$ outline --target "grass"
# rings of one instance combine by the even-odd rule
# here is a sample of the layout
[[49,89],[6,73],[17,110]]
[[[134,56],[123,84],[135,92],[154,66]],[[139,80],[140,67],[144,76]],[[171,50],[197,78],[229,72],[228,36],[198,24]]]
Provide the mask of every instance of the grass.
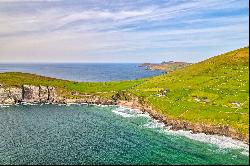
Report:
[[[193,123],[205,123],[213,125],[228,125],[243,135],[247,136],[249,128],[249,47],[246,47],[214,57],[199,63],[175,71],[171,73],[154,77],[146,81],[132,90],[130,91],[138,96],[143,96],[150,104],[156,110],[169,117],[182,120],[186,120]],[[158,89],[169,89],[169,93],[161,97],[156,96]],[[240,108],[235,107],[234,102],[240,103]]]
[[[249,123],[249,47],[239,49],[217,56],[213,57],[202,62],[179,69],[170,73],[145,79],[141,79],[129,81],[95,83],[87,82],[75,82],[56,79],[29,74],[21,73],[0,73],[0,83],[4,86],[20,86],[24,84],[54,86],[62,90],[62,92],[78,92],[98,95],[104,98],[110,98],[115,94],[121,91],[135,95],[150,105],[157,111],[171,118],[183,120],[193,123],[204,123],[214,125],[227,125],[245,137],[248,137]],[[168,90],[166,94],[162,96],[157,95],[160,90]],[[239,103],[241,107],[236,107],[234,103]]]
[[[57,87],[62,93],[65,92],[78,92],[83,93],[100,95],[104,97],[105,97],[106,94],[108,98],[109,97],[118,92],[124,90],[132,88],[132,87],[141,83],[145,80],[144,79],[128,81],[106,82],[77,82],[58,79],[48,77],[40,76],[34,74],[15,72],[7,72],[5,73],[0,73],[0,84],[5,87],[20,87],[25,84],[38,86],[40,85]],[[68,93],[64,93],[66,94],[60,94],[63,95],[68,95]]]

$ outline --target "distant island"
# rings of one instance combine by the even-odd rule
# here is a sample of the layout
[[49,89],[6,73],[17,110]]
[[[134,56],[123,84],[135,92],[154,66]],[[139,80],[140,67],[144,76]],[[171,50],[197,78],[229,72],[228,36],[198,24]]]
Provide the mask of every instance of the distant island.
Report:
[[164,61],[159,64],[155,63],[144,63],[139,65],[139,67],[145,67],[147,71],[148,70],[162,70],[168,72],[170,72],[175,70],[180,69],[187,66],[192,64],[193,63],[181,62],[170,61],[166,62]]

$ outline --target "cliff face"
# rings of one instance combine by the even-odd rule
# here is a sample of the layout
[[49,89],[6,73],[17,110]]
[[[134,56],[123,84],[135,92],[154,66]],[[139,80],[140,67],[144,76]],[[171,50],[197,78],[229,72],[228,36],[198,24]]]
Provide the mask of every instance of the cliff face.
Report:
[[56,89],[53,87],[47,86],[49,87],[43,86],[37,86],[27,85],[23,85],[22,88],[17,88],[13,87],[9,88],[0,88],[0,104],[13,104],[23,102],[56,102],[57,100],[57,96]]
[[14,104],[23,102],[32,103],[82,103],[97,104],[110,105],[114,105],[117,103],[113,100],[103,100],[99,97],[94,95],[84,95],[76,96],[72,94],[73,95],[70,96],[74,98],[66,98],[62,96],[57,93],[57,89],[51,86],[38,86],[28,85],[24,85],[20,88],[12,87],[8,88],[0,87],[0,104]]

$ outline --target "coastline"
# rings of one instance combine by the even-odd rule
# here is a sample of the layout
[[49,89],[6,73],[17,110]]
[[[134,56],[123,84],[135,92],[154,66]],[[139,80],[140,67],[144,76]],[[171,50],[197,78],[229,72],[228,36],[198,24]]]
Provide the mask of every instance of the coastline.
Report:
[[[156,119],[150,112],[143,110],[142,110],[134,105],[133,107],[131,104],[133,102],[124,101],[120,101],[114,104],[109,104],[105,103],[101,104],[99,102],[85,103],[76,102],[66,103],[65,102],[61,103],[55,102],[47,103],[43,103],[39,102],[31,103],[24,102],[12,104],[0,104],[0,108],[3,107],[7,107],[17,105],[38,105],[49,104],[61,106],[82,105],[91,105],[103,107],[112,106],[110,107],[117,106],[118,106],[118,109],[127,109],[132,110],[136,112],[136,115],[144,116],[150,118],[154,124],[153,123],[154,127],[147,126],[145,127],[154,128],[159,128],[163,131],[161,132],[166,132],[166,134],[174,135],[183,136],[192,140],[195,140],[201,142],[212,144],[217,146],[221,149],[240,149],[244,150],[240,153],[247,156],[249,156],[249,143],[245,142],[244,141],[223,135],[217,134],[212,134],[201,132],[193,132],[192,130],[188,130],[185,128],[175,128],[172,126],[159,119]],[[131,117],[131,115],[126,113],[122,113],[122,115],[119,113],[115,113],[125,117]]]
[[128,107],[132,109],[138,109],[142,111],[143,112],[147,112],[153,119],[158,120],[164,124],[164,125],[169,127],[170,129],[175,131],[179,130],[190,131],[193,133],[202,133],[212,135],[216,135],[229,137],[233,139],[241,141],[249,145],[249,138],[245,138],[227,126],[214,126],[206,124],[192,124],[186,121],[182,120],[171,119],[164,115],[156,111],[150,106],[146,104],[142,105],[137,102],[131,101],[133,102],[123,101],[119,101],[117,105],[122,106]]
[[20,103],[39,103],[62,104],[79,104],[83,103],[87,104],[106,105],[113,105],[131,108],[132,109],[137,109],[143,112],[147,112],[152,118],[161,122],[166,126],[175,131],[179,130],[190,131],[193,133],[202,133],[211,135],[215,135],[226,136],[236,140],[240,140],[249,145],[249,139],[241,135],[229,127],[227,126],[214,126],[206,124],[192,124],[186,121],[182,120],[175,119],[171,119],[164,115],[158,112],[153,108],[145,102],[140,104],[138,97],[133,96],[129,93],[129,99],[125,100],[120,95],[120,98],[104,99],[96,95],[82,95],[77,98],[67,98],[63,96],[59,95],[58,91],[55,87],[47,86],[49,87],[43,86],[38,86],[40,87],[29,85],[23,85],[22,88],[0,88],[0,105],[12,105]]

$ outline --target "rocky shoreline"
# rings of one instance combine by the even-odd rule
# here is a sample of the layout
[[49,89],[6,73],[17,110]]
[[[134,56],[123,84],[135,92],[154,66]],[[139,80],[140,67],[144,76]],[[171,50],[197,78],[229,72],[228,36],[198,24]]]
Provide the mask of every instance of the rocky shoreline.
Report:
[[242,141],[247,144],[249,144],[249,136],[245,137],[238,133],[234,130],[227,126],[214,126],[206,124],[199,124],[201,123],[192,124],[183,120],[171,119],[156,111],[150,106],[146,104],[139,104],[137,100],[133,101],[118,101],[117,105],[129,107],[134,109],[138,109],[144,112],[147,112],[152,118],[164,123],[165,125],[170,127],[171,130],[177,130],[192,131],[192,133],[202,133],[212,135],[217,135],[230,137],[234,139]]
[[125,106],[134,109],[138,109],[144,112],[147,112],[153,118],[162,122],[167,126],[170,126],[170,129],[175,130],[185,130],[190,131],[190,130],[194,133],[203,133],[213,135],[222,135],[230,137],[244,142],[245,143],[249,144],[249,137],[243,136],[227,126],[213,126],[205,124],[192,124],[182,120],[170,119],[158,112],[157,112],[150,106],[145,103],[140,103],[137,97],[130,97],[129,101],[122,100],[118,99],[104,100],[97,96],[93,95],[83,95],[79,98],[66,98],[59,95],[57,89],[53,87],[49,86],[40,86],[24,85],[20,88],[15,87],[7,88],[0,87],[0,104],[5,104],[12,105],[25,102],[28,103],[44,103],[59,104],[82,103],[94,104],[103,105],[112,105]]

